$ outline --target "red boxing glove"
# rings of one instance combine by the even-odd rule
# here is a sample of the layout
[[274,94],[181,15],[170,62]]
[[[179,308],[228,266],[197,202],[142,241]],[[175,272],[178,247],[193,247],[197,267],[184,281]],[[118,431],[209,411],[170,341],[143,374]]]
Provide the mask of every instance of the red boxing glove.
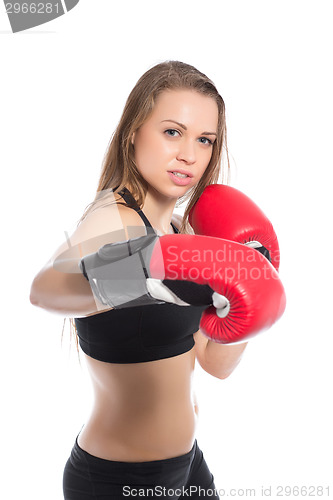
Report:
[[232,343],[245,341],[262,331],[272,326],[281,316],[285,308],[285,293],[281,282],[275,269],[262,254],[251,248],[241,244],[212,237],[180,234],[162,236],[153,247],[149,264],[149,274],[152,279],[180,280],[191,281],[201,285],[207,285],[214,290],[213,299],[214,306],[210,306],[203,312],[200,323],[200,329],[208,337],[218,343]]
[[271,262],[275,269],[279,270],[280,256],[279,247],[277,237],[270,221],[258,206],[247,196],[240,191],[227,185],[214,184],[206,187],[196,204],[191,210],[189,216],[189,221],[195,233],[197,234],[216,237],[234,241],[245,244],[254,241],[259,242],[269,253]]

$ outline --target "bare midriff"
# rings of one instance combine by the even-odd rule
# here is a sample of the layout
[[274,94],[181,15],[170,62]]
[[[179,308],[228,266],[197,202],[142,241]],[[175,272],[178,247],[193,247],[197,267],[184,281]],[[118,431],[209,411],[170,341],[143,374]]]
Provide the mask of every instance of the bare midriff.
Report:
[[95,398],[92,412],[78,438],[79,446],[92,455],[108,460],[134,462],[161,460],[182,455],[190,451],[193,446],[197,411],[192,385],[192,380],[195,358],[194,349],[186,353],[170,358],[150,362],[129,364],[118,364],[101,362],[85,355],[87,364],[92,380]]

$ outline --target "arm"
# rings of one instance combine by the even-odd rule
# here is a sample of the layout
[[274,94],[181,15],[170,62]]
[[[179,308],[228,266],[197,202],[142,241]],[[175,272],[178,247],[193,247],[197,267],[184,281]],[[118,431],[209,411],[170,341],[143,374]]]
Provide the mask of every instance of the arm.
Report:
[[195,353],[197,360],[200,365],[206,372],[215,377],[220,379],[224,379],[228,377],[238,365],[242,357],[243,352],[248,344],[246,343],[228,345],[230,344],[219,344],[210,340],[198,330],[194,335],[195,345]]
[[92,292],[89,284],[80,271],[78,264],[81,258],[90,253],[96,251],[104,244],[125,240],[129,238],[146,234],[145,227],[141,219],[135,211],[124,206],[112,204],[108,206],[100,207],[95,210],[83,220],[71,237],[70,241],[61,245],[36,276],[31,286],[30,299],[32,304],[52,312],[71,317],[86,316],[110,308],[97,302]]
[[70,274],[61,272],[54,269],[53,264],[53,258],[51,258],[39,272],[34,279],[31,286],[30,295],[30,300],[31,304],[57,314],[68,317],[78,317],[87,315],[96,312],[98,308],[89,284],[81,274]]
[[[279,247],[277,238],[271,223],[258,206],[244,194],[234,188],[226,185],[215,184],[206,187],[200,198],[190,212],[189,221],[196,234],[201,234],[212,236],[245,244],[250,244],[269,259],[277,271],[279,266]],[[211,342],[199,331],[195,336],[196,343],[195,347],[198,361],[205,371],[219,378],[225,378],[230,375],[240,361],[246,344],[222,345]],[[260,244],[254,246],[254,242]],[[275,300],[281,300],[277,296]]]
[[[198,330],[194,335],[195,345],[195,354],[198,362],[205,371],[216,378],[223,379],[227,378],[233,371],[239,363],[242,357],[243,352],[248,344],[244,343],[235,345],[222,344],[218,344],[210,340]],[[182,217],[178,214],[173,214],[172,221],[177,228],[180,228],[182,221]],[[196,412],[197,414],[197,404],[195,399],[195,404]]]

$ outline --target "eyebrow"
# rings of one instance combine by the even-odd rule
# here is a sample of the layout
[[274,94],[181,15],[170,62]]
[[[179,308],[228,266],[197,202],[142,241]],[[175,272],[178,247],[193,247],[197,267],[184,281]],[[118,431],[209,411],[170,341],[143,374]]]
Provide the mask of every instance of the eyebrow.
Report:
[[[171,119],[168,119],[164,120],[160,123],[167,122],[171,122],[175,123],[185,130],[187,130],[187,127],[183,124],[177,121]],[[202,132],[202,135],[215,135],[217,138],[217,134],[215,132],[211,132],[206,131]]]

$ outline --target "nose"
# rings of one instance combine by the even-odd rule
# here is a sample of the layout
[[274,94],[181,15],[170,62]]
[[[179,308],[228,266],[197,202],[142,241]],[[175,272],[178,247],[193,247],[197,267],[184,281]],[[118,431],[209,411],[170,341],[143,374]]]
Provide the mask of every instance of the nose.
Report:
[[185,140],[187,141],[182,141],[179,147],[178,153],[177,156],[177,160],[180,161],[184,162],[189,165],[195,163],[196,159],[195,144],[190,140]]

